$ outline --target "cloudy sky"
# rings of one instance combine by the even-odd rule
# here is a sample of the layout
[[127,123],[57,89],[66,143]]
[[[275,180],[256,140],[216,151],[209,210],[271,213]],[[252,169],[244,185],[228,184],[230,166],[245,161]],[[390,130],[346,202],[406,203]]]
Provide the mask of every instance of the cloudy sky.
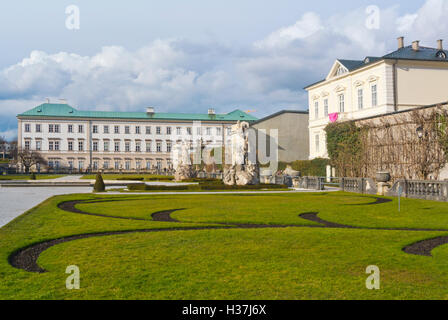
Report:
[[[307,110],[307,97],[303,87],[324,77],[336,58],[361,59],[367,55],[382,55],[396,49],[396,37],[404,35],[408,45],[413,40],[421,40],[422,45],[435,46],[437,38],[448,39],[448,0],[373,1],[355,0],[340,1],[324,0],[305,1],[295,0],[130,0],[126,1],[88,0],[38,0],[1,1],[0,9],[0,135],[12,139],[16,134],[16,115],[41,103],[48,97],[53,101],[64,98],[73,106],[80,109],[142,111],[147,106],[155,106],[158,111],[193,112],[206,112],[207,108],[213,107],[219,112],[228,112],[238,108],[242,110],[255,110],[254,115],[260,117],[282,109]],[[67,19],[71,27],[74,21],[65,8],[75,4],[79,9],[79,30],[67,28]]]

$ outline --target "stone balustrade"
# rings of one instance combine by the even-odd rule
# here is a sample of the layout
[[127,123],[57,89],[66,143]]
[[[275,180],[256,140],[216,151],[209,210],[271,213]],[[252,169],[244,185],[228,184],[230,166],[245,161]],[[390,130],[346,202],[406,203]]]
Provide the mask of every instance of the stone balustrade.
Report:
[[431,200],[442,201],[448,201],[448,181],[417,180],[397,180],[387,194],[389,196],[398,196],[399,188],[401,187],[403,197],[419,199]]

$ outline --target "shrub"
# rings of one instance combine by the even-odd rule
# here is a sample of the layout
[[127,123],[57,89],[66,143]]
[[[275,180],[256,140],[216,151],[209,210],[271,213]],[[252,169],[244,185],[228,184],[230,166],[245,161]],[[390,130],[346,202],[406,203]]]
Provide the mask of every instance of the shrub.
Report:
[[301,176],[326,176],[326,166],[330,164],[330,160],[321,158],[317,158],[312,160],[299,160],[289,163],[283,162],[279,162],[279,170],[284,170],[289,164],[293,170],[300,171]]
[[32,173],[30,176],[30,180],[36,180],[36,177],[35,173]]
[[118,178],[115,180],[122,181],[143,181],[144,179],[144,177],[132,177],[128,178],[124,177],[122,178]]
[[96,178],[94,186],[94,192],[104,192],[105,190],[105,185],[101,174],[99,172],[96,176]]

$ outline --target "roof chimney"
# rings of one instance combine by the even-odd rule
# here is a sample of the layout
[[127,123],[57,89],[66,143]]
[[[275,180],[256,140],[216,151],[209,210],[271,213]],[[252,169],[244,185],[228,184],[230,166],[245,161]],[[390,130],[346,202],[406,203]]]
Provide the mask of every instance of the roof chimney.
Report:
[[60,100],[60,104],[67,104],[67,100],[63,98],[61,99]]
[[46,98],[46,103],[49,104],[50,102],[50,98]]
[[398,41],[398,49],[400,49],[404,48],[404,37],[402,36],[397,39]]
[[412,49],[415,51],[419,51],[419,42],[421,41],[416,40],[418,41],[413,41],[412,44]]
[[216,114],[215,109],[211,108],[209,109],[208,110],[208,114],[211,115],[215,115]]
[[155,113],[155,111],[154,107],[147,107],[146,109],[146,113],[151,115]]
[[439,40],[437,40],[437,41],[438,47],[437,45],[438,50],[443,50],[443,40],[441,39]]

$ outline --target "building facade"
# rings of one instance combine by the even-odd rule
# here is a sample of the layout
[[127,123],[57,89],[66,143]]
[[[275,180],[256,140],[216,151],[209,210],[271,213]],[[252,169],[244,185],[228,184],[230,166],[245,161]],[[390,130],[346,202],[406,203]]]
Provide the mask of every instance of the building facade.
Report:
[[[278,162],[292,162],[296,160],[307,160],[309,157],[309,127],[308,129],[309,113],[306,111],[284,110],[268,116],[253,123],[251,126],[257,130],[258,135],[263,134],[266,136],[266,146],[274,145],[278,150]],[[277,130],[277,139],[271,143],[271,139],[275,139],[271,135],[271,130]],[[263,133],[259,130],[265,130]]]
[[446,88],[446,82],[448,78],[448,51],[443,49],[442,39],[438,41],[437,48],[421,47],[419,41],[415,41],[409,46],[404,46],[404,37],[399,37],[398,42],[398,50],[381,57],[367,57],[363,60],[336,60],[326,78],[305,88],[309,95],[309,123],[310,159],[321,157],[328,157],[326,146],[325,128],[330,122],[353,120],[390,113],[447,101],[448,95]]
[[229,128],[238,121],[254,122],[256,118],[239,110],[234,111],[227,114],[216,114],[212,108],[205,114],[156,113],[153,108],[149,108],[144,112],[116,112],[94,111],[80,111],[65,103],[56,104],[50,103],[45,103],[18,115],[18,150],[38,150],[48,162],[46,168],[36,167],[31,169],[35,171],[67,170],[71,172],[102,171],[108,172],[165,171],[172,168],[172,151],[175,144],[185,140],[193,144],[199,140],[203,143],[219,146],[225,141]]

